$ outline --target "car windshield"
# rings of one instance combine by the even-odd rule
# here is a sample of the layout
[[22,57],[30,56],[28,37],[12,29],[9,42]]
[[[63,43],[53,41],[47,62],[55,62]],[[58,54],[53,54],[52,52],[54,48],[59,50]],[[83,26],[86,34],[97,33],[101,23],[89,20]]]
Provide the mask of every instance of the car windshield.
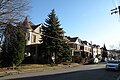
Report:
[[114,64],[120,63],[119,61],[108,61],[108,63],[116,63]]

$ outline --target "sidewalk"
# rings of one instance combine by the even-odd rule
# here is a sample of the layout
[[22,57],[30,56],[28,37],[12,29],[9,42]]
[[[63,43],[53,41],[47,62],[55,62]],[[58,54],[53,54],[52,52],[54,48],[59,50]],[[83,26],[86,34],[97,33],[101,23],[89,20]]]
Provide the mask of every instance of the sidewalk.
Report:
[[41,68],[41,65],[39,69],[39,67],[37,68],[25,69],[21,69],[17,70],[19,69],[15,70],[10,70],[12,69],[8,70],[4,70],[0,72],[0,77],[11,75],[18,74],[26,73],[33,72],[41,72],[48,71],[61,69],[65,69],[79,66],[82,64],[74,63],[72,63],[69,65],[58,64],[57,66],[51,66],[53,67],[49,66],[42,66]]

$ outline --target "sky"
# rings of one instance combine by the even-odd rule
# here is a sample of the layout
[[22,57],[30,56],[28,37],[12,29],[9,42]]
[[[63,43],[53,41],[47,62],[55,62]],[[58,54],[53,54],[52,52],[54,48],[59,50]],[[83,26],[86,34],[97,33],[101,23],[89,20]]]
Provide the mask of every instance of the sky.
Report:
[[31,2],[30,4],[32,8],[28,12],[28,13],[30,16],[30,21],[31,21],[35,24],[45,23],[45,19],[48,18],[48,14],[50,13],[52,9],[55,9],[57,15],[60,22],[61,26],[64,30],[66,32],[65,35],[68,36],[74,37],[78,37],[82,40],[87,40],[85,41],[91,42],[91,40],[93,44],[95,44],[100,45],[102,48],[104,43],[108,49],[117,48],[119,47],[120,39],[120,19],[118,14],[115,14],[111,15],[111,11],[110,10],[116,7],[116,2],[118,6],[120,3],[120,1],[118,0],[114,1],[116,0],[31,0]]

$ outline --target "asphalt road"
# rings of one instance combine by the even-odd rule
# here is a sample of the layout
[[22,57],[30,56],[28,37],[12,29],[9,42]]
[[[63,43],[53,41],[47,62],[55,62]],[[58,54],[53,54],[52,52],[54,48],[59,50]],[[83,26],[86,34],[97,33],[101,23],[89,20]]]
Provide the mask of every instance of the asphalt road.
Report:
[[72,68],[58,70],[50,71],[43,72],[29,73],[22,74],[16,75],[7,76],[0,79],[18,80],[119,80],[118,78],[120,74],[120,71],[106,71],[104,67],[106,66],[103,64],[96,64],[94,65],[84,65]]

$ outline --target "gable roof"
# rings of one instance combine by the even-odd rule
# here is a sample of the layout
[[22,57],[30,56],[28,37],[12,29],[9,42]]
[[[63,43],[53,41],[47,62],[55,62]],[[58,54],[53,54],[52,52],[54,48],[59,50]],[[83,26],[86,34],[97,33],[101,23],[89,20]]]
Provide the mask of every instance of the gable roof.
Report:
[[93,44],[92,46],[97,48],[101,46],[99,45]]
[[82,41],[82,45],[83,44],[87,45],[88,42],[86,41]]
[[70,39],[70,42],[77,42],[75,41],[79,38],[77,37],[72,37],[74,38],[68,37],[67,37],[69,41]]
[[37,24],[39,25],[31,25],[31,28],[34,30],[39,26],[42,24]]
[[92,44],[85,40],[86,41],[81,41],[82,44],[87,45],[92,45]]

